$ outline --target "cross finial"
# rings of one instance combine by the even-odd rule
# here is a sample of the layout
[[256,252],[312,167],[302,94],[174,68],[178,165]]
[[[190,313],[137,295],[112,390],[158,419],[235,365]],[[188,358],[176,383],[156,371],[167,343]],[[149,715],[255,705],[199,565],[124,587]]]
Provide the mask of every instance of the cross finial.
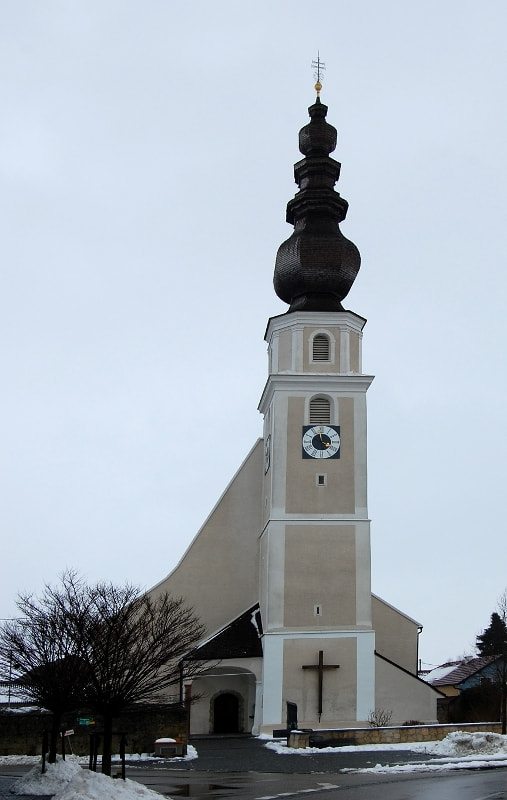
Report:
[[314,76],[316,80],[315,87],[316,92],[318,97],[320,97],[320,92],[322,88],[321,78],[321,74],[325,69],[325,64],[320,59],[320,52],[318,51],[317,59],[312,61],[312,67],[314,70]]

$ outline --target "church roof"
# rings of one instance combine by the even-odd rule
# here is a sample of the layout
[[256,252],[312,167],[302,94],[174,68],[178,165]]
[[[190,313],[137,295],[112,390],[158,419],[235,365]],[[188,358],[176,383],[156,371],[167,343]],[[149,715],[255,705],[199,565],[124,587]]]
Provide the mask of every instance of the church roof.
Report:
[[294,226],[294,232],[278,249],[274,274],[274,286],[276,294],[290,306],[289,311],[343,311],[342,301],[348,293],[360,267],[360,255],[356,245],[344,237],[339,228],[339,223],[345,219],[349,204],[333,188],[339,178],[341,165],[328,155],[336,148],[337,130],[326,121],[327,108],[317,95],[315,103],[309,107],[310,122],[299,131],[299,148],[304,158],[294,165],[294,177],[300,191],[288,202],[286,220]]
[[263,655],[261,642],[262,630],[260,607],[256,604],[235,619],[230,622],[223,628],[206,640],[193,651],[189,658],[193,660],[219,660],[235,658],[259,657]]

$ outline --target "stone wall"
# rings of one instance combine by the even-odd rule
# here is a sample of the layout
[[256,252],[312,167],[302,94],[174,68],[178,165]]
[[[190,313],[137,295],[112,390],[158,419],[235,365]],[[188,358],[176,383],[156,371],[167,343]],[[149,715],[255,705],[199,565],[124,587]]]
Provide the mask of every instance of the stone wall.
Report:
[[[187,734],[186,711],[180,706],[170,706],[158,706],[138,707],[122,715],[114,720],[113,752],[119,752],[120,733],[125,732],[127,742],[126,753],[154,753],[156,738],[169,737],[181,740],[186,744]],[[26,712],[1,710],[0,715],[0,755],[41,755],[42,731],[51,727],[51,715],[41,711]],[[94,715],[95,725],[86,727],[78,725],[78,716],[74,713],[66,715],[62,726],[64,730],[74,730],[74,735],[69,737],[73,752],[79,755],[88,755],[90,746],[90,733],[96,730],[99,735],[102,728],[100,716]]]
[[[303,732],[299,735],[309,737],[309,746],[328,746],[399,743],[442,740],[450,733],[455,731],[476,732],[484,731],[497,733],[501,733],[501,722],[486,722],[484,723],[469,723],[457,725],[421,725],[375,728],[356,728],[327,730],[317,729],[310,732]],[[300,743],[292,746],[301,747]]]

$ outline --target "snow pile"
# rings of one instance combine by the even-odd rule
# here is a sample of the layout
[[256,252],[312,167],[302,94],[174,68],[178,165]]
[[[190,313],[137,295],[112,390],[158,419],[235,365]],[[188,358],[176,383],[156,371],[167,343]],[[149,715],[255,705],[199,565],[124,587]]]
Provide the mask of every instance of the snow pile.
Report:
[[81,768],[72,758],[65,761],[59,761],[55,764],[47,764],[45,773],[41,774],[40,758],[39,763],[35,766],[15,784],[11,791],[15,794],[53,794],[60,790],[62,786],[66,786],[74,780],[78,772]]
[[55,764],[48,764],[46,773],[42,774],[40,763],[24,776],[17,781],[11,789],[11,793],[19,795],[31,794],[36,795],[54,795],[53,800],[117,800],[160,799],[160,794],[152,791],[142,785],[130,780],[114,780],[107,776],[82,769],[77,759],[68,758],[64,761],[60,760]]
[[457,757],[462,757],[482,755],[503,755],[507,756],[507,736],[502,735],[490,732],[476,732],[472,733],[460,731],[451,732],[444,740],[423,744],[419,744],[414,747],[419,752],[425,752],[434,755]]

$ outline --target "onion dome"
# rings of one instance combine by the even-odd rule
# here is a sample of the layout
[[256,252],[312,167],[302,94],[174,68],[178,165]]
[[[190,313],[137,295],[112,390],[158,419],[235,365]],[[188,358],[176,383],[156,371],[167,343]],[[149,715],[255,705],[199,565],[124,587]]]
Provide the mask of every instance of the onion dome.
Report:
[[317,95],[315,103],[309,107],[310,122],[299,131],[299,148],[304,158],[294,165],[294,175],[299,191],[287,206],[286,220],[294,226],[294,232],[278,249],[274,274],[274,289],[279,298],[290,305],[287,313],[298,311],[344,311],[341,302],[347,295],[360,268],[360,255],[356,246],[341,233],[339,225],[346,217],[348,203],[333,188],[339,178],[341,165],[328,155],[336,148],[337,130],[326,121],[327,108]]

